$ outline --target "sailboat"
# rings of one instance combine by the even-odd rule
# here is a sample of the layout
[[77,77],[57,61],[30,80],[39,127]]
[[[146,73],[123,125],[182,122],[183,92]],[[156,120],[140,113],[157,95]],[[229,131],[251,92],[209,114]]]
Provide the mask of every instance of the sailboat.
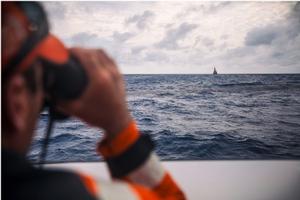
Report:
[[217,75],[217,72],[215,66],[214,68],[213,75]]

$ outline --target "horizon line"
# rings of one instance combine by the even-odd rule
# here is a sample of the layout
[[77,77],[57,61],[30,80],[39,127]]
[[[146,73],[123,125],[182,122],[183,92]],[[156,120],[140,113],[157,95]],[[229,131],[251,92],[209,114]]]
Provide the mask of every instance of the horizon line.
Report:
[[[124,75],[213,75],[215,74],[209,73],[121,73]],[[299,73],[219,73],[215,75],[300,75],[300,71]]]

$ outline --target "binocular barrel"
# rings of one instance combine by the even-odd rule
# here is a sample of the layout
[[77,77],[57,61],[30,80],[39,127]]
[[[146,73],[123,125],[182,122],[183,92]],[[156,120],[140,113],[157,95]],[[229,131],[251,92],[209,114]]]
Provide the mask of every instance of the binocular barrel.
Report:
[[48,94],[51,99],[56,100],[73,100],[79,98],[84,91],[86,87],[88,82],[88,78],[86,73],[81,64],[76,57],[70,54],[68,61],[65,63],[60,65],[53,62],[45,59],[41,59],[43,65],[44,73],[43,77],[44,83],[43,82],[45,92]]

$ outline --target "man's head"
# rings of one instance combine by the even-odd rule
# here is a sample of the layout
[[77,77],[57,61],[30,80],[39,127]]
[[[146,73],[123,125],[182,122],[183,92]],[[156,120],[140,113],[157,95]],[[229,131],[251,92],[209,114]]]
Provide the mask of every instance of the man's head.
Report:
[[4,2],[1,4],[2,12],[2,47],[2,63],[1,67],[2,77],[2,107],[4,111],[2,119],[3,129],[3,145],[8,148],[11,148],[25,154],[28,149],[37,117],[43,103],[43,96],[46,96],[48,101],[52,105],[61,100],[73,100],[79,97],[85,89],[88,82],[86,74],[80,63],[56,37],[49,33],[49,28],[46,14],[41,5],[36,2]]
[[40,15],[46,17],[38,4],[21,4],[10,2],[4,2],[1,4],[2,16],[2,56],[2,63],[1,67],[2,81],[2,144],[5,148],[8,148],[23,154],[26,153],[31,142],[36,122],[43,103],[42,76],[42,67],[32,54],[39,40],[34,41],[33,38],[38,39],[44,37],[39,33],[37,33],[39,28],[44,30],[44,36],[48,31],[48,23],[42,25],[45,27],[37,27],[42,23],[35,23],[29,18],[34,18],[34,16],[27,16],[31,8],[37,10],[30,15]]

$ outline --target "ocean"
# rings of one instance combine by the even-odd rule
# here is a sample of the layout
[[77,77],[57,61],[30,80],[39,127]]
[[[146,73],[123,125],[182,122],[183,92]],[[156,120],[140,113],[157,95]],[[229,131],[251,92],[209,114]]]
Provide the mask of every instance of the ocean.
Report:
[[[128,104],[132,114],[136,121],[141,132],[151,135],[156,145],[156,151],[162,160],[202,160],[279,159],[300,159],[300,74],[281,75],[125,75]],[[71,118],[63,122],[57,122],[53,131],[48,149],[47,162],[99,161],[103,159],[95,151],[97,143],[103,136],[102,130],[88,126],[75,118]],[[38,161],[45,130],[48,120],[48,112],[43,112],[40,116],[35,135],[28,157],[33,163]]]

